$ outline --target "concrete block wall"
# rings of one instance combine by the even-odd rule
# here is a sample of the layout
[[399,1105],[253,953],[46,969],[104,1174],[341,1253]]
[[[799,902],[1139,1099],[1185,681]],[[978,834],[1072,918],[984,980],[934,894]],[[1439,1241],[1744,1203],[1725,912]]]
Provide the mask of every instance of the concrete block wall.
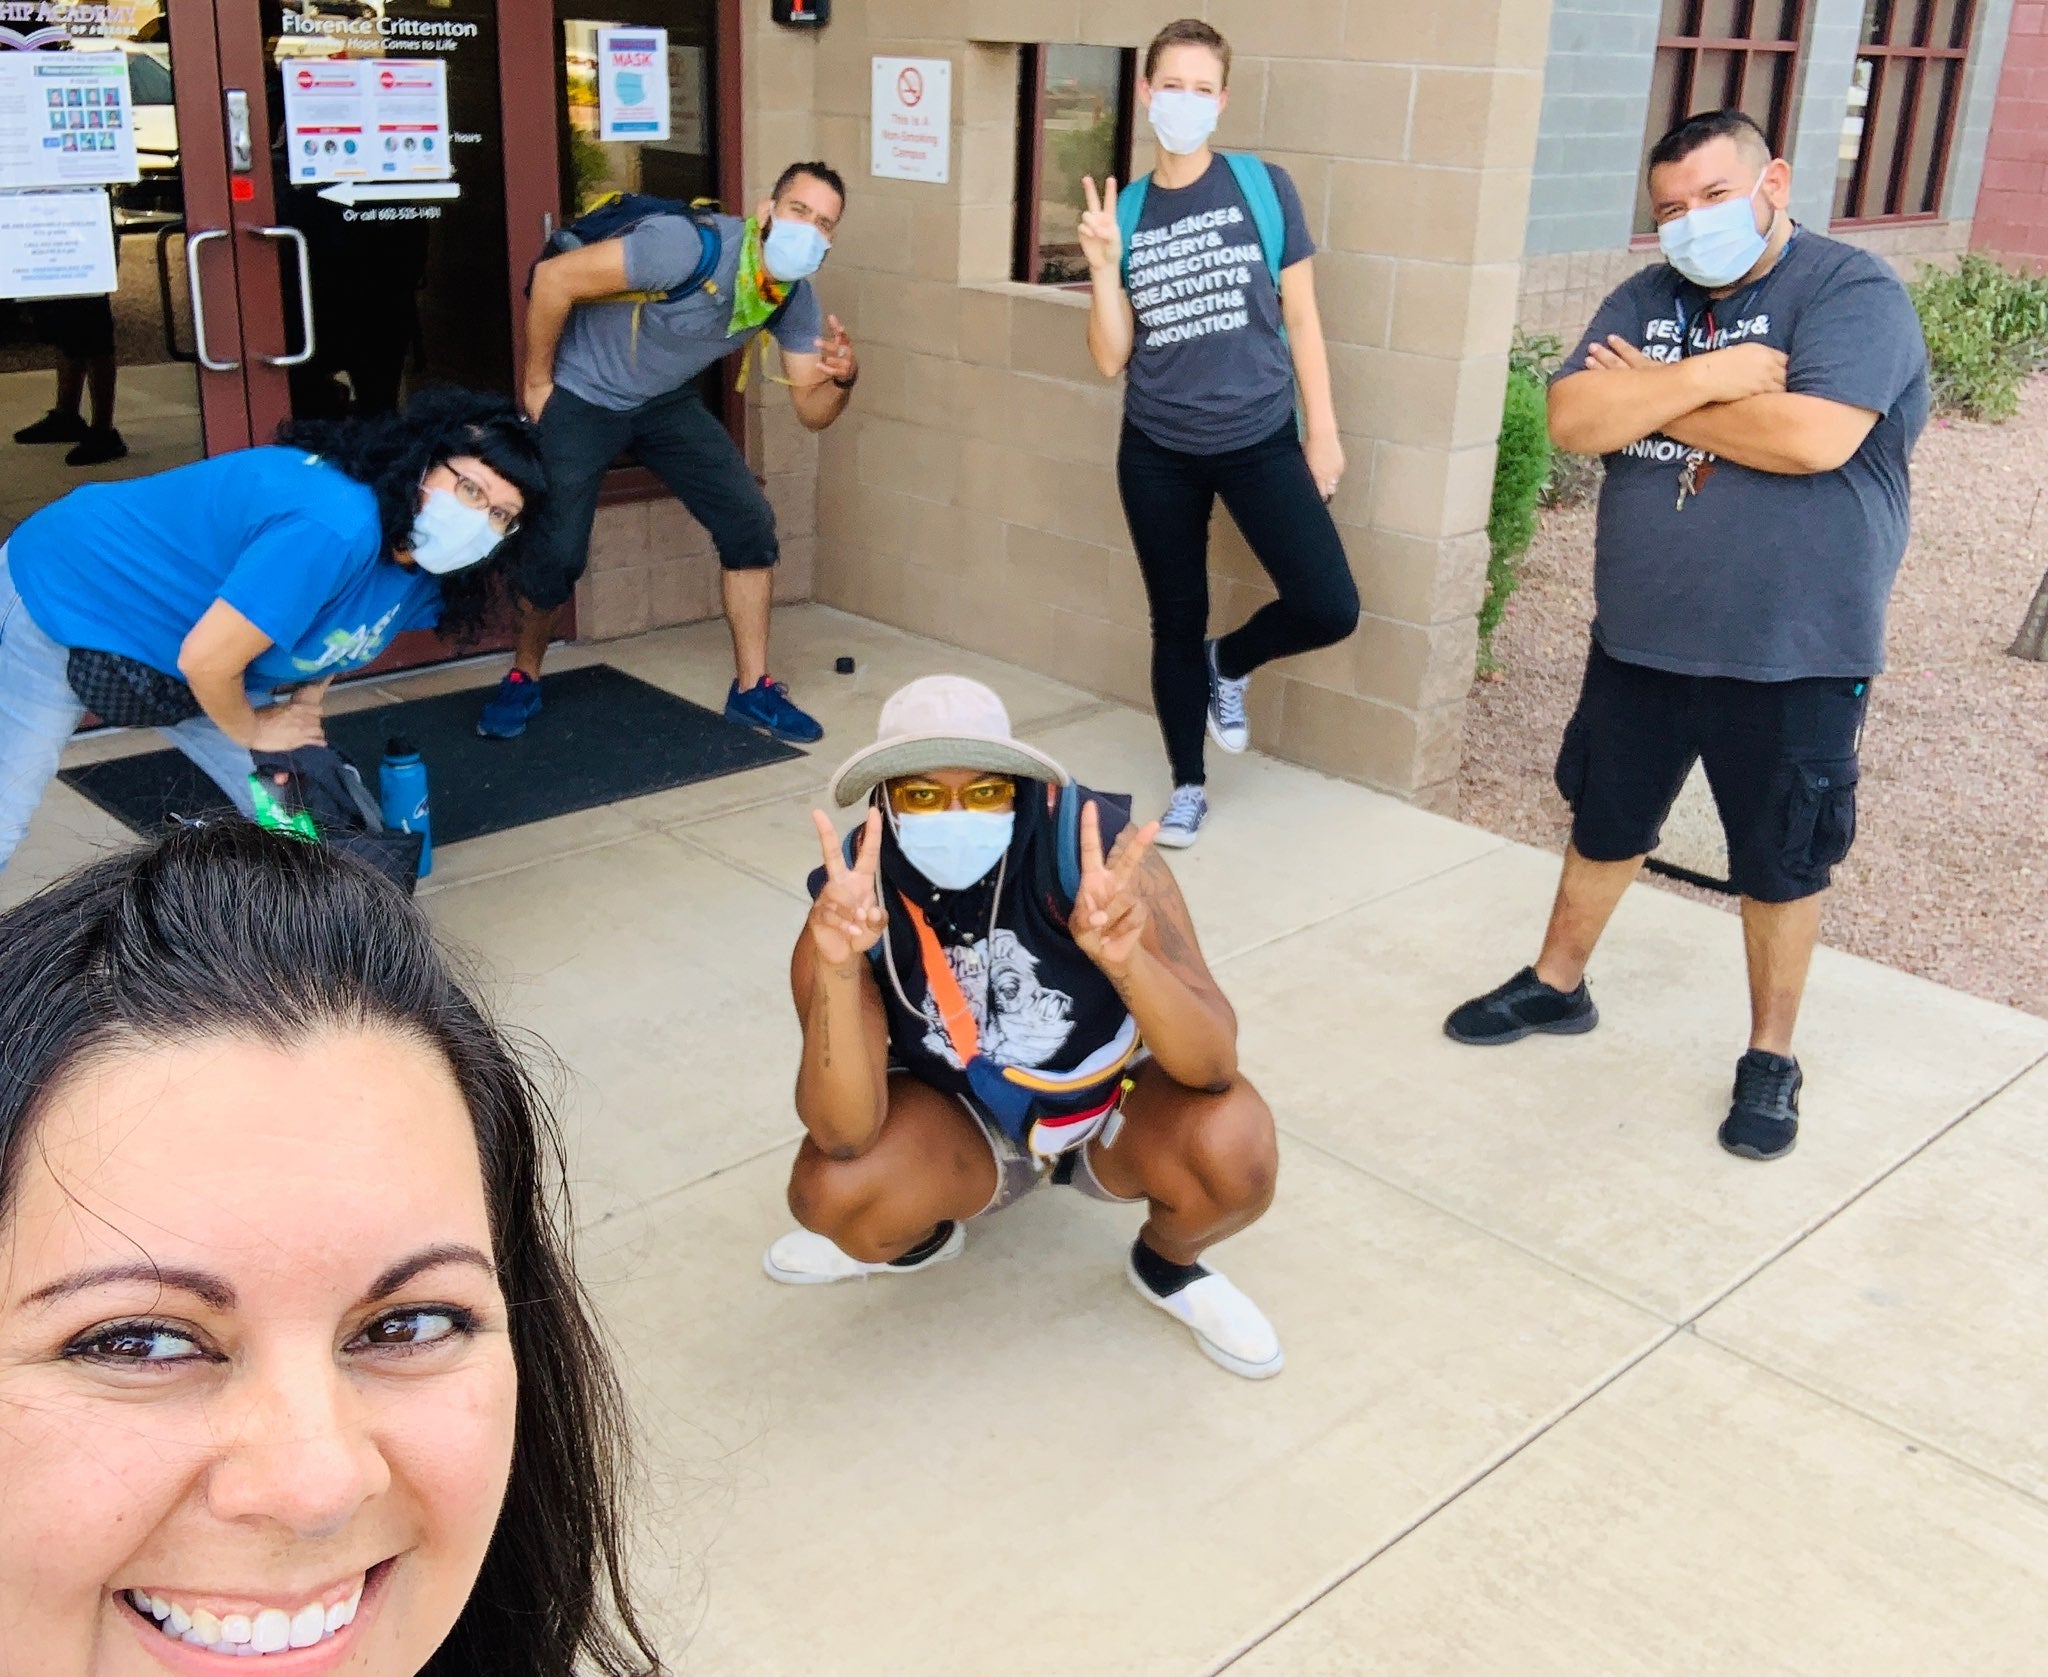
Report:
[[2005,57],[1989,131],[1973,237],[1976,249],[2048,272],[2048,5],[2039,0],[2023,0],[2012,10]]
[[[578,638],[609,639],[715,616],[721,611],[719,568],[707,533],[672,496],[601,507],[594,527],[589,568],[575,593]],[[809,34],[772,25],[766,6],[748,6],[742,48],[743,172],[746,192],[741,209],[751,209],[787,163],[816,156],[819,147],[814,110],[816,50]],[[757,365],[747,400],[747,455],[775,510],[783,560],[775,578],[777,601],[808,599],[815,581],[818,440],[795,420],[785,388],[760,378]],[[826,308],[840,312],[842,294],[833,271],[817,282]]]
[[[1373,0],[1013,0],[875,0],[843,10],[815,44],[819,146],[848,165],[853,200],[832,267],[865,362],[854,410],[824,438],[819,479],[818,598],[943,640],[986,651],[1134,704],[1149,704],[1148,617],[1113,478],[1120,396],[1085,353],[1085,296],[1007,282],[1016,156],[1018,43],[1071,42],[1138,47],[1176,10],[1203,14],[1232,40],[1237,56],[1220,144],[1259,150],[1291,170],[1321,248],[1316,274],[1351,469],[1334,506],[1364,598],[1366,619],[1351,641],[1260,674],[1250,692],[1255,742],[1284,756],[1440,807],[1451,807],[1486,555],[1484,532],[1547,41],[1543,0],[1448,0],[1400,7]],[[954,65],[953,171],[946,186],[872,180],[866,173],[871,55],[945,56]],[[1227,518],[1218,515],[1210,567],[1215,624],[1234,625],[1272,592]]]
[[1610,251],[1628,244],[1636,207],[1645,124],[1662,0],[1554,0],[1525,252],[1530,259],[1560,253]]

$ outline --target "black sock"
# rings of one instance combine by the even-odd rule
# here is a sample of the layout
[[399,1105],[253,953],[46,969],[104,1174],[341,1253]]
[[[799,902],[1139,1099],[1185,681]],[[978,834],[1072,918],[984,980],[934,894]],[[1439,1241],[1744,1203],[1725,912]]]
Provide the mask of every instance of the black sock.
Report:
[[923,1261],[941,1248],[954,1230],[953,1220],[944,1220],[937,1224],[931,1233],[914,1247],[889,1262],[893,1266],[913,1266]]
[[1162,1257],[1149,1246],[1141,1233],[1132,1247],[1132,1265],[1139,1278],[1154,1295],[1161,1298],[1169,1297],[1210,1273],[1201,1263],[1177,1264]]

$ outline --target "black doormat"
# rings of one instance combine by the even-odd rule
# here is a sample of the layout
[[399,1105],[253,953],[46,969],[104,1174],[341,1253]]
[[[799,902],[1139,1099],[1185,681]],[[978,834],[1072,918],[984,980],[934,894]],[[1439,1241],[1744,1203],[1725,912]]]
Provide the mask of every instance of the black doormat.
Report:
[[[387,739],[401,736],[421,752],[429,771],[433,842],[447,844],[796,757],[804,754],[605,664],[544,676],[544,709],[525,735],[512,741],[478,738],[474,725],[488,689],[470,689],[331,716],[326,729],[329,742],[355,762],[372,788]],[[191,816],[230,808],[224,794],[181,753],[166,749],[64,771],[61,779],[140,834],[156,831],[174,814]]]

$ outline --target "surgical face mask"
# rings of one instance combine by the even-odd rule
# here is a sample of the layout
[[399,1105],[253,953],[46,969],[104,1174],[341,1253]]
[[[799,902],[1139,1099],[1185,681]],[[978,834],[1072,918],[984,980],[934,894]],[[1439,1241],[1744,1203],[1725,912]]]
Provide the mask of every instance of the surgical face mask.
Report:
[[935,886],[947,890],[962,890],[985,877],[1002,859],[1012,842],[1015,812],[949,810],[909,815],[891,814],[898,843],[906,859]]
[[1149,108],[1149,120],[1160,148],[1170,154],[1183,155],[1195,153],[1209,140],[1220,120],[1221,104],[1219,97],[1178,89],[1167,89],[1153,93]]
[[1659,244],[1665,259],[1687,279],[1708,290],[1734,285],[1755,266],[1767,247],[1769,234],[1756,231],[1753,203],[1763,182],[1762,175],[1744,200],[1727,199],[1691,211],[1658,227]]
[[415,564],[424,572],[443,577],[482,562],[496,549],[502,539],[491,524],[487,510],[466,507],[451,490],[430,489],[418,514],[410,537],[410,553]]
[[830,248],[829,240],[814,224],[804,221],[775,217],[763,241],[763,261],[770,274],[779,281],[790,283],[806,278],[818,270]]

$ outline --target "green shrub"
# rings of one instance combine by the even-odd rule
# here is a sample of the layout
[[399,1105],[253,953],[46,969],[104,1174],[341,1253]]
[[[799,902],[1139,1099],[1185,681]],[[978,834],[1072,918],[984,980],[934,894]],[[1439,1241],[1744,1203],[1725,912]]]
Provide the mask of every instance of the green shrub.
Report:
[[1991,422],[2009,418],[2017,409],[2020,388],[2030,373],[2048,364],[2048,275],[2030,275],[2009,270],[1981,255],[1965,255],[1953,272],[1924,265],[1909,289],[1928,343],[1933,400],[1938,411]]
[[1488,529],[1489,558],[1486,596],[1479,613],[1479,671],[1485,675],[1498,669],[1491,643],[1518,581],[1518,561],[1536,535],[1538,502],[1551,473],[1552,450],[1547,427],[1546,381],[1533,364],[1511,364],[1506,389]]

